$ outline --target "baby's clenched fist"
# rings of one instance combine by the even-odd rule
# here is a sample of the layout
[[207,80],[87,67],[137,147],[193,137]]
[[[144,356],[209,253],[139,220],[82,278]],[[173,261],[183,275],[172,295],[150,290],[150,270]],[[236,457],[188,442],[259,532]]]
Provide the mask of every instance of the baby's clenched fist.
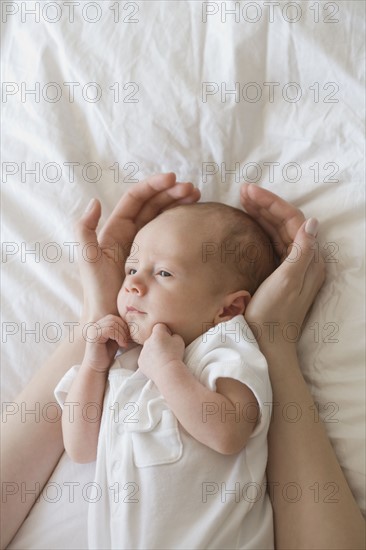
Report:
[[127,347],[130,340],[129,328],[126,322],[118,316],[112,314],[108,314],[97,322],[88,327],[87,336],[87,340],[83,363],[90,368],[99,372],[104,372],[108,370],[115,355],[119,347]]
[[184,353],[185,347],[183,338],[177,334],[172,334],[165,324],[160,323],[154,326],[151,334],[144,344],[138,360],[138,365],[141,371],[149,378],[154,381],[155,377],[163,369],[167,367],[170,362],[175,361],[182,361]]

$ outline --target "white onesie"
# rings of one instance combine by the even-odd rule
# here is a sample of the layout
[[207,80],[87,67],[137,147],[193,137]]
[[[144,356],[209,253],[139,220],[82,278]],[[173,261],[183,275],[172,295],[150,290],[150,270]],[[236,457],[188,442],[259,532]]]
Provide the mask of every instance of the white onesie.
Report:
[[[251,389],[259,403],[260,417],[245,449],[234,455],[222,455],[194,439],[179,423],[156,386],[136,366],[141,347],[136,347],[117,356],[109,372],[98,444],[95,481],[93,485],[94,494],[89,496],[88,536],[90,549],[240,549],[261,550],[274,548],[272,512],[266,489],[267,435],[271,414],[272,396],[266,360],[260,351],[244,318],[240,315],[225,323],[221,323],[196,339],[185,349],[184,362],[201,383],[215,392],[217,377],[228,377],[241,381]],[[253,419],[254,407],[217,410],[214,403],[204,403],[202,410],[202,422],[214,413],[225,421],[226,415],[246,415]],[[67,372],[56,388],[55,394],[62,407],[67,398],[67,393],[79,367],[75,366]]]

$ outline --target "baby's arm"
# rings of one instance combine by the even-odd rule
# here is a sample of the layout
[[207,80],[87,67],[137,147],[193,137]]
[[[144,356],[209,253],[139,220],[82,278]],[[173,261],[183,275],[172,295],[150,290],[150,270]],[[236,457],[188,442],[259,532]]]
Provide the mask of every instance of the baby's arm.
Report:
[[233,454],[239,452],[246,444],[257,422],[259,410],[257,401],[253,393],[245,384],[230,378],[218,378],[215,392],[202,385],[182,361],[184,350],[184,343],[181,337],[177,335],[170,335],[165,325],[155,325],[151,336],[145,343],[139,358],[139,367],[157,386],[182,426],[197,440],[218,452],[224,454]]
[[70,390],[67,397],[62,414],[62,425],[63,437],[65,449],[70,458],[75,462],[82,463],[93,462],[96,458],[97,444],[100,426],[102,407],[103,400],[108,371],[102,372],[97,372],[92,368],[83,360],[79,370]]
[[126,323],[119,317],[112,315],[108,315],[95,324],[96,334],[92,342],[87,342],[84,358],[64,404],[62,419],[62,427],[65,450],[69,456],[74,462],[82,463],[93,462],[96,458],[98,438],[100,427],[104,395],[109,368],[119,346],[126,347],[128,340],[128,329]]

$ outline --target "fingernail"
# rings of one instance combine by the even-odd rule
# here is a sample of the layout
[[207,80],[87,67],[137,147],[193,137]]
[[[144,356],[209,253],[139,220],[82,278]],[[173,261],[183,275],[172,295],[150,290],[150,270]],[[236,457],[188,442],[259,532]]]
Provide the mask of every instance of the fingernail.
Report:
[[315,218],[312,218],[308,219],[305,225],[305,232],[314,237],[316,237],[318,232],[319,224],[318,220]]
[[93,207],[95,203],[95,198],[92,198],[88,204],[84,212],[85,213],[89,212]]

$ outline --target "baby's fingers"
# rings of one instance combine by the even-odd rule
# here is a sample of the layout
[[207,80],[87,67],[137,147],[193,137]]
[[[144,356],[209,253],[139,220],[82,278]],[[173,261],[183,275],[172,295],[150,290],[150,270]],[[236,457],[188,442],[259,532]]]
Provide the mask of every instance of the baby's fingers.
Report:
[[164,335],[169,334],[167,335],[172,335],[172,333],[168,326],[163,323],[158,323],[154,325],[152,332],[152,334],[157,335]]
[[90,338],[90,330],[88,333],[89,341],[93,341],[96,343],[105,343],[109,340],[113,340],[117,342],[120,347],[127,347],[130,340],[130,335],[127,323],[117,316],[109,314],[96,323],[91,324],[94,331],[94,340]]
[[171,330],[166,324],[162,323],[157,323],[153,328],[151,337],[161,344],[167,349],[172,349],[179,350],[179,352],[182,347],[182,354],[184,349],[184,341],[182,337],[178,334],[174,334]]

